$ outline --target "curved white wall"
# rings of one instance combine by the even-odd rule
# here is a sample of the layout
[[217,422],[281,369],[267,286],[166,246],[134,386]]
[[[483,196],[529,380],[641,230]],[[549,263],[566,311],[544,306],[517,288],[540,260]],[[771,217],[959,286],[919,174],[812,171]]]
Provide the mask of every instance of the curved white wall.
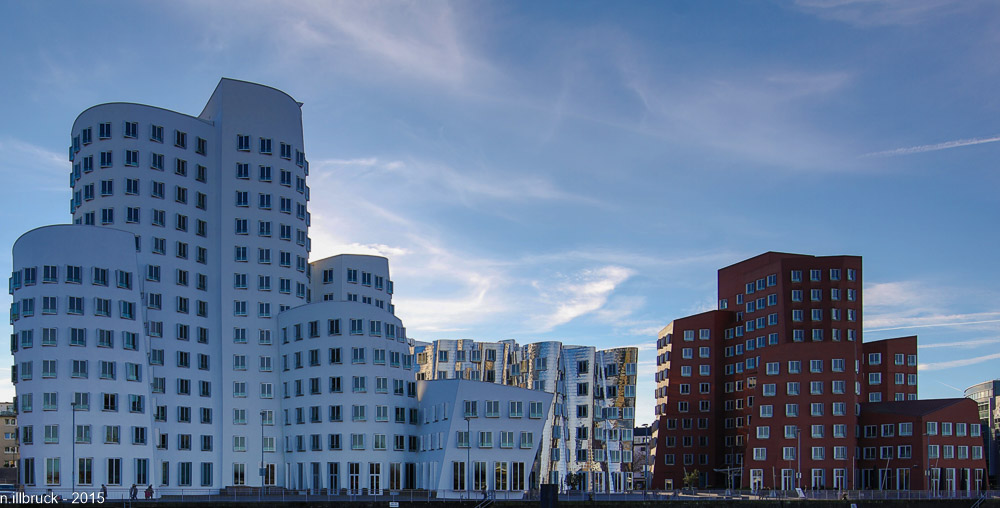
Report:
[[[114,459],[120,469],[118,485],[129,485],[137,478],[137,468],[144,468],[151,480],[153,460],[151,410],[147,361],[148,345],[139,313],[141,284],[132,233],[106,228],[63,225],[43,227],[23,234],[13,246],[13,298],[19,309],[13,324],[16,342],[12,341],[21,438],[22,479],[33,481],[27,491],[43,491],[49,487],[77,485],[79,489],[96,491],[108,477],[108,458]],[[81,483],[74,473],[74,457],[89,460],[92,474]],[[73,420],[81,431],[74,443]],[[128,274],[128,281],[118,276],[119,272]],[[73,403],[80,403],[74,415]],[[129,318],[127,306],[134,310]]]
[[[314,277],[321,278],[327,269],[327,286],[338,288],[337,295],[358,294],[358,301],[320,301],[283,312],[278,319],[282,375],[282,408],[285,420],[285,456],[289,473],[287,485],[294,488],[333,489],[399,489],[407,486],[406,464],[414,463],[416,454],[411,442],[416,430],[417,391],[410,349],[400,320],[376,303],[376,299],[391,300],[384,287],[377,289],[376,277],[386,282],[389,276],[387,259],[370,256],[343,255],[313,263]],[[357,272],[357,283],[353,274],[348,276],[349,269]]]

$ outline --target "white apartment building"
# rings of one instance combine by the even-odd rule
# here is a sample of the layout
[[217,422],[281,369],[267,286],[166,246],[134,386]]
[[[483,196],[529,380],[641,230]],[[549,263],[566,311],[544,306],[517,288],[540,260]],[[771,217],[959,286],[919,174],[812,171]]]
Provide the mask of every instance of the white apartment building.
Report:
[[[182,491],[217,492],[227,487],[266,486],[329,492],[395,489],[442,489],[452,485],[453,471],[427,458],[459,446],[459,431],[441,426],[444,414],[486,395],[463,384],[435,389],[418,384],[409,340],[392,304],[393,285],[385,257],[341,255],[310,263],[308,166],[302,142],[301,105],[279,89],[223,78],[200,115],[195,117],[146,105],[107,103],[84,110],[71,128],[71,224],[42,227],[21,235],[13,247],[14,268],[10,279],[13,371],[20,428],[21,480],[27,493],[82,491],[152,484],[158,495]],[[492,400],[545,406],[544,415],[516,419],[521,431],[533,434],[480,467],[507,473],[489,478],[488,487],[523,492],[540,442],[537,435],[554,395],[508,388],[491,394]],[[442,391],[470,399],[441,400]]]

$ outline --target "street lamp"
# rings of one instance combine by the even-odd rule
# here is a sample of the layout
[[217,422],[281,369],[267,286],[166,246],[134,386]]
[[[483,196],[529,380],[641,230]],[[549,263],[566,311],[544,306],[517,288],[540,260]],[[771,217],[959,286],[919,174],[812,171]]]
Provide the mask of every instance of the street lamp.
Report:
[[649,478],[648,476],[649,470],[649,462],[651,438],[651,434],[649,431],[649,424],[647,423],[642,425],[643,431],[643,438],[645,441],[645,465],[643,473],[644,483],[644,493],[643,498],[645,501],[647,495]]
[[259,475],[261,480],[261,484],[259,492],[259,500],[261,499],[263,490],[264,490],[266,470],[264,456],[264,429],[266,410],[260,410],[261,432],[261,465],[259,471]]
[[75,492],[76,469],[75,450],[76,437],[75,414],[78,403],[75,401],[71,403],[71,418],[72,422],[71,439],[72,439],[71,446],[72,450],[71,465],[71,472],[72,492]]
[[472,491],[470,491],[471,485],[471,470],[470,466],[471,448],[471,420],[470,416],[465,416],[465,420],[467,424],[467,429],[466,444],[467,446],[466,477],[467,482],[465,491],[468,493]]
[[801,489],[801,428],[797,425],[795,426],[797,445],[796,455],[797,463],[797,473],[796,484],[797,488]]

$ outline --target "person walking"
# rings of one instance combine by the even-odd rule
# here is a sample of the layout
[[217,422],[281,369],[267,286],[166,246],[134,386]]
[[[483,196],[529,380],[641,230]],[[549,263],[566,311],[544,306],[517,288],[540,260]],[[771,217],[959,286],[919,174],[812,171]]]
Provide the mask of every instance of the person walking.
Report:
[[137,485],[133,483],[130,489],[130,499],[132,500],[136,500],[138,492]]
[[104,502],[108,500],[108,493],[106,484],[102,484],[101,488],[101,492],[102,496],[104,498]]
[[153,489],[151,484],[150,483],[145,491],[145,499],[150,500],[153,496]]

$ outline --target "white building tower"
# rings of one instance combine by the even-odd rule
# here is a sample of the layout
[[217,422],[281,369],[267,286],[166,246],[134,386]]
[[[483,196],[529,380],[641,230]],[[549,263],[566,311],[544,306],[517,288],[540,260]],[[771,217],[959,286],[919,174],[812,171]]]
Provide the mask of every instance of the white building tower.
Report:
[[[132,287],[136,292],[135,319],[142,342],[148,345],[148,401],[142,412],[150,422],[144,446],[156,446],[156,464],[122,460],[122,485],[145,480],[163,486],[215,488],[240,482],[259,486],[257,471],[263,446],[267,485],[279,485],[284,461],[275,416],[280,410],[277,343],[273,340],[274,320],[281,310],[306,303],[308,283],[308,190],[304,181],[309,168],[303,154],[300,104],[281,91],[251,83],[222,79],[199,118],[140,104],[111,103],[85,110],[74,123],[70,150],[73,222],[131,233]],[[72,245],[74,249],[56,248],[50,265],[61,271],[80,264],[78,247],[93,246],[96,258],[121,254],[108,243],[72,242],[68,236],[84,229],[57,228],[44,235],[25,235],[25,251]],[[54,414],[64,429],[61,443],[71,436],[69,399],[79,382],[66,371],[65,396]],[[35,257],[20,257],[15,250],[15,266],[42,268]],[[53,350],[71,355],[68,327]],[[93,458],[96,477],[117,479],[106,474],[107,460]],[[14,322],[16,333],[36,330],[29,318]],[[100,309],[84,306],[83,315],[90,319]],[[155,469],[155,475],[140,475],[142,466]],[[16,388],[23,404],[26,386]]]
[[[469,495],[470,486],[495,488],[516,499],[528,488],[529,472],[552,394],[499,386],[484,391],[453,383],[437,390],[433,383],[418,384],[409,338],[394,311],[388,260],[376,256],[338,255],[309,264],[308,164],[302,148],[301,105],[283,92],[257,84],[223,78],[198,118],[139,104],[110,103],[89,108],[74,123],[70,150],[73,224],[43,227],[22,235],[13,247],[14,270],[10,278],[13,368],[21,427],[21,482],[28,494],[94,492],[106,483],[111,498],[123,498],[132,484],[153,485],[158,495],[209,494],[231,487],[267,486],[332,493],[407,489],[450,490],[449,496]],[[455,448],[469,448],[469,435],[459,435],[455,408],[477,408],[479,401],[492,409],[481,424],[476,482]],[[494,432],[500,438],[499,453],[492,453]],[[511,423],[521,427],[516,446]],[[510,414],[500,415],[500,403],[509,404]]]

